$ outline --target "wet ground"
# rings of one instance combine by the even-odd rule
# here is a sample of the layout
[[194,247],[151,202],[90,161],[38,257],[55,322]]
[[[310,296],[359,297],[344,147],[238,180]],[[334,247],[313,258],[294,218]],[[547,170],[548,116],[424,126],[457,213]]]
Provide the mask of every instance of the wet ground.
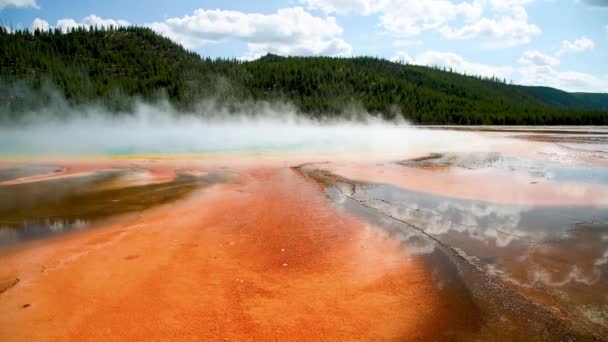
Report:
[[[92,226],[103,219],[123,214],[139,212],[148,208],[177,200],[184,197],[193,191],[205,185],[239,180],[235,175],[219,171],[194,174],[183,171],[176,171],[175,178],[167,182],[133,185],[135,179],[147,176],[147,171],[140,169],[107,169],[37,182],[25,182],[0,186],[0,246],[46,237]],[[14,170],[21,170],[18,166]]]
[[[527,334],[533,334],[540,340],[564,340],[578,334],[577,339],[600,338],[607,333],[606,309],[608,305],[607,259],[608,245],[608,207],[535,207],[494,204],[478,201],[456,199],[415,192],[389,185],[357,182],[327,172],[308,169],[308,175],[330,186],[328,194],[337,207],[387,230],[395,239],[403,242],[405,249],[427,263],[434,271],[439,286],[463,281],[461,297],[471,296],[476,309],[483,312],[484,328],[466,339],[494,339],[497,335],[510,340],[533,339]],[[442,267],[456,270],[439,272]],[[523,322],[518,315],[525,315]]]
[[338,340],[521,340],[608,340],[608,147],[597,137],[606,133],[602,128],[493,128],[468,132],[473,142],[482,135],[484,143],[465,148],[450,146],[382,155],[331,156],[279,154],[104,158],[52,160],[5,160],[0,165],[0,341],[46,340]]
[[51,166],[45,165],[40,165],[30,164],[20,165],[15,165],[0,167],[0,182],[5,182],[17,180],[34,176],[41,176],[63,171],[60,167]]

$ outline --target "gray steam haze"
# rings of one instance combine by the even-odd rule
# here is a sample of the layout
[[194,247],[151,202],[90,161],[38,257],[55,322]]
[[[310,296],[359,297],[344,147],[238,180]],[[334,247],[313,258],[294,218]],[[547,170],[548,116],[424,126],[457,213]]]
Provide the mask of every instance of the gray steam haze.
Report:
[[188,113],[179,112],[165,101],[153,104],[140,102],[135,105],[133,111],[128,113],[112,113],[95,106],[85,107],[54,106],[41,110],[23,114],[17,122],[2,122],[0,129],[0,155],[9,156],[32,155],[105,155],[138,154],[176,154],[226,152],[285,153],[319,153],[396,152],[412,150],[444,150],[461,146],[483,145],[479,138],[466,133],[430,131],[414,128],[403,120],[385,121],[358,109],[344,110],[348,114],[332,119],[315,119],[297,113],[293,107],[287,104],[254,103],[238,105],[242,110],[236,113],[217,106],[213,100],[200,102],[196,111]]

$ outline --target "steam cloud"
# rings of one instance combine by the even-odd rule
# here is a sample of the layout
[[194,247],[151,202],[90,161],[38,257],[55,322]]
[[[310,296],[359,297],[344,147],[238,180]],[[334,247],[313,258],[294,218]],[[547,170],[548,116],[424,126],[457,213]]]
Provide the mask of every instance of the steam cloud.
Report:
[[385,121],[358,110],[351,110],[349,115],[334,119],[314,119],[297,113],[293,107],[285,104],[254,103],[238,107],[250,109],[234,113],[215,105],[213,101],[201,102],[196,112],[180,113],[164,101],[156,104],[137,103],[131,113],[114,114],[94,106],[79,109],[62,106],[56,106],[40,111],[24,114],[18,123],[4,123],[0,128],[0,155],[61,155],[154,154],[229,152],[327,153],[386,152],[410,151],[414,149],[435,150],[444,150],[464,145],[470,147],[473,142],[479,143],[479,138],[472,139],[470,134],[452,132],[448,133],[414,128],[403,121]]

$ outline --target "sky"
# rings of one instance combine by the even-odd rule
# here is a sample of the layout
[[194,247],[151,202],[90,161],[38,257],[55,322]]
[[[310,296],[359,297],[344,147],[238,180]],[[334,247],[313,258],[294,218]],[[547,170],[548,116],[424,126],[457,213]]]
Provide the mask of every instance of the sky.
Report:
[[130,25],[147,26],[203,56],[254,59],[269,53],[283,55],[376,56],[404,63],[446,67],[463,73],[497,77],[519,84],[548,86],[575,92],[608,92],[608,0],[284,0],[245,1],[181,0],[164,1],[156,0],[0,0],[0,24],[12,29],[58,28],[65,29],[81,25]]

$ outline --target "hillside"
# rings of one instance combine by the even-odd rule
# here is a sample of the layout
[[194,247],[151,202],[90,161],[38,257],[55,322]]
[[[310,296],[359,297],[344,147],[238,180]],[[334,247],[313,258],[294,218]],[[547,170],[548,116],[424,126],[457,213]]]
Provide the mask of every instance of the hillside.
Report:
[[354,106],[388,117],[401,115],[414,122],[437,124],[608,124],[608,95],[568,93],[556,89],[510,85],[501,80],[467,76],[443,70],[413,65],[403,65],[376,58],[284,57],[270,55],[254,61],[204,59],[146,28],[77,29],[69,33],[53,32],[21,32],[9,33],[0,28],[0,88],[0,116],[17,116],[24,111],[43,107],[56,98],[58,94],[48,89],[56,89],[72,106],[95,102],[115,111],[128,109],[134,97],[153,100],[164,94],[180,110],[191,110],[201,99],[212,98],[229,108],[248,100],[283,101],[293,103],[301,112],[317,116],[337,115]]
[[570,93],[557,89],[546,87],[521,86],[523,90],[531,94],[535,97],[548,104],[563,109],[576,109],[599,110],[608,111],[608,94],[596,93]]

